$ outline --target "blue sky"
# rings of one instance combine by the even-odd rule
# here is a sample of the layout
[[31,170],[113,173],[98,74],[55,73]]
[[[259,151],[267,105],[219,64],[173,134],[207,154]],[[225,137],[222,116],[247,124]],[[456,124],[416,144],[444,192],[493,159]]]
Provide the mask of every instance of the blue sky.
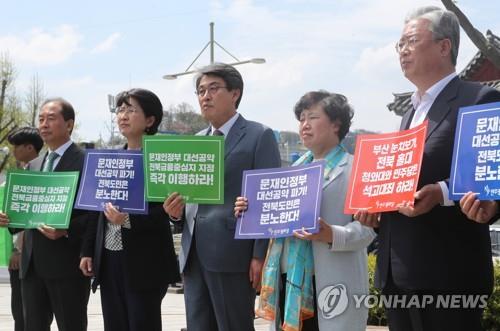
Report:
[[[48,96],[61,96],[69,100],[77,109],[78,135],[80,139],[89,140],[110,136],[106,126],[110,118],[106,96],[133,87],[149,88],[159,95],[164,106],[188,101],[198,110],[192,76],[184,76],[174,81],[162,80],[162,75],[184,71],[209,39],[209,22],[215,21],[215,39],[241,60],[257,57],[264,57],[268,63],[259,65],[249,64],[238,67],[245,79],[245,89],[240,111],[247,118],[259,121],[278,130],[297,130],[297,124],[292,112],[293,105],[306,91],[322,89],[345,94],[355,109],[353,127],[385,132],[398,129],[399,118],[387,110],[386,106],[392,99],[392,92],[411,91],[412,87],[401,74],[393,45],[400,35],[406,12],[416,6],[429,4],[441,6],[440,1],[400,0],[348,0],[216,1],[87,1],[83,2],[55,1],[20,1],[3,3],[0,24],[0,51],[8,51],[18,70],[16,93],[24,96],[32,74],[38,73]],[[489,29],[500,35],[500,1],[484,0],[460,0],[458,4],[482,33]],[[461,70],[477,51],[463,32],[457,71]],[[220,50],[216,49],[216,61],[233,61]],[[207,51],[197,63],[198,67],[208,63],[209,56]]]

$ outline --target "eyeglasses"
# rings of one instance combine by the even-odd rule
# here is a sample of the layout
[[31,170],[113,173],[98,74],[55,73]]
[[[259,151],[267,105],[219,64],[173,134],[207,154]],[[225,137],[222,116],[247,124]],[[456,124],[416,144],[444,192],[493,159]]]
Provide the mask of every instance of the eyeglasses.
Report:
[[218,90],[222,88],[226,88],[227,90],[227,86],[212,85],[207,88],[201,88],[197,90],[194,92],[199,98],[204,97],[207,92],[211,95],[214,95]]
[[[421,41],[427,40],[425,39],[419,39],[415,36],[411,36],[411,37],[403,39],[400,39],[395,45],[395,49],[398,54],[402,53],[406,47],[407,49],[411,51],[415,50],[416,45]],[[445,38],[440,38],[438,39],[431,39],[429,40],[435,41],[439,41],[444,39]]]
[[131,105],[123,104],[122,105],[116,108],[116,113],[119,115],[128,114],[126,115],[134,114],[138,112],[138,109]]

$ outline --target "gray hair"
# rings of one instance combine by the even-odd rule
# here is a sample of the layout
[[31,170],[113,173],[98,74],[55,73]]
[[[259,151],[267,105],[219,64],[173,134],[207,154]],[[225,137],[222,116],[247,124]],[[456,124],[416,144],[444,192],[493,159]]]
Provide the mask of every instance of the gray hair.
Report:
[[450,54],[452,63],[455,67],[457,60],[460,38],[460,25],[457,17],[453,12],[434,6],[426,6],[424,7],[416,8],[408,13],[405,19],[405,24],[412,20],[419,19],[425,19],[430,22],[429,29],[431,31],[434,40],[450,39],[451,44],[451,54]]

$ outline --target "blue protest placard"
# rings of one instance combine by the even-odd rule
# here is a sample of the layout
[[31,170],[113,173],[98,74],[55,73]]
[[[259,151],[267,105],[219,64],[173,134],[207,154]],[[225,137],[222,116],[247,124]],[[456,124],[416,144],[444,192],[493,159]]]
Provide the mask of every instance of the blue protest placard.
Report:
[[313,233],[319,230],[318,218],[320,211],[323,177],[324,161],[302,166],[284,168],[253,170],[243,171],[242,195],[248,199],[248,208],[237,221],[235,239],[248,239],[285,237],[293,235],[294,230],[305,229]]
[[143,156],[141,151],[123,150],[87,150],[86,153],[84,167],[79,190],[75,204],[75,208],[89,210],[103,211],[105,203],[110,202],[114,205],[119,207],[119,211],[135,214],[147,214],[148,210],[148,203],[145,201],[144,186]]
[[500,199],[500,102],[492,103],[461,108],[458,115],[452,164],[449,187],[449,197],[453,200],[458,200],[469,191],[477,193],[480,200],[496,200]]

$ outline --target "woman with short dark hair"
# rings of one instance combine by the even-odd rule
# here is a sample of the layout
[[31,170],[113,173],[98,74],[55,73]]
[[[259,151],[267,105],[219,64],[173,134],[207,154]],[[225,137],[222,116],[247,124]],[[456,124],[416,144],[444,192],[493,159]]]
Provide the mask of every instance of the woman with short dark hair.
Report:
[[[174,283],[180,279],[168,217],[165,213],[161,203],[150,202],[148,215],[134,215],[122,212],[110,203],[106,203],[104,212],[100,213],[95,237],[89,239],[95,247],[94,256],[81,258],[80,268],[85,275],[95,277],[92,286],[94,292],[99,284],[105,331],[140,331],[147,330],[158,331],[162,329],[161,320],[161,303],[166,293],[169,284]],[[141,150],[143,134],[152,135],[156,133],[163,116],[163,108],[159,99],[153,92],[143,89],[135,88],[118,94],[116,105],[117,122],[120,132],[127,139],[126,150]]]

